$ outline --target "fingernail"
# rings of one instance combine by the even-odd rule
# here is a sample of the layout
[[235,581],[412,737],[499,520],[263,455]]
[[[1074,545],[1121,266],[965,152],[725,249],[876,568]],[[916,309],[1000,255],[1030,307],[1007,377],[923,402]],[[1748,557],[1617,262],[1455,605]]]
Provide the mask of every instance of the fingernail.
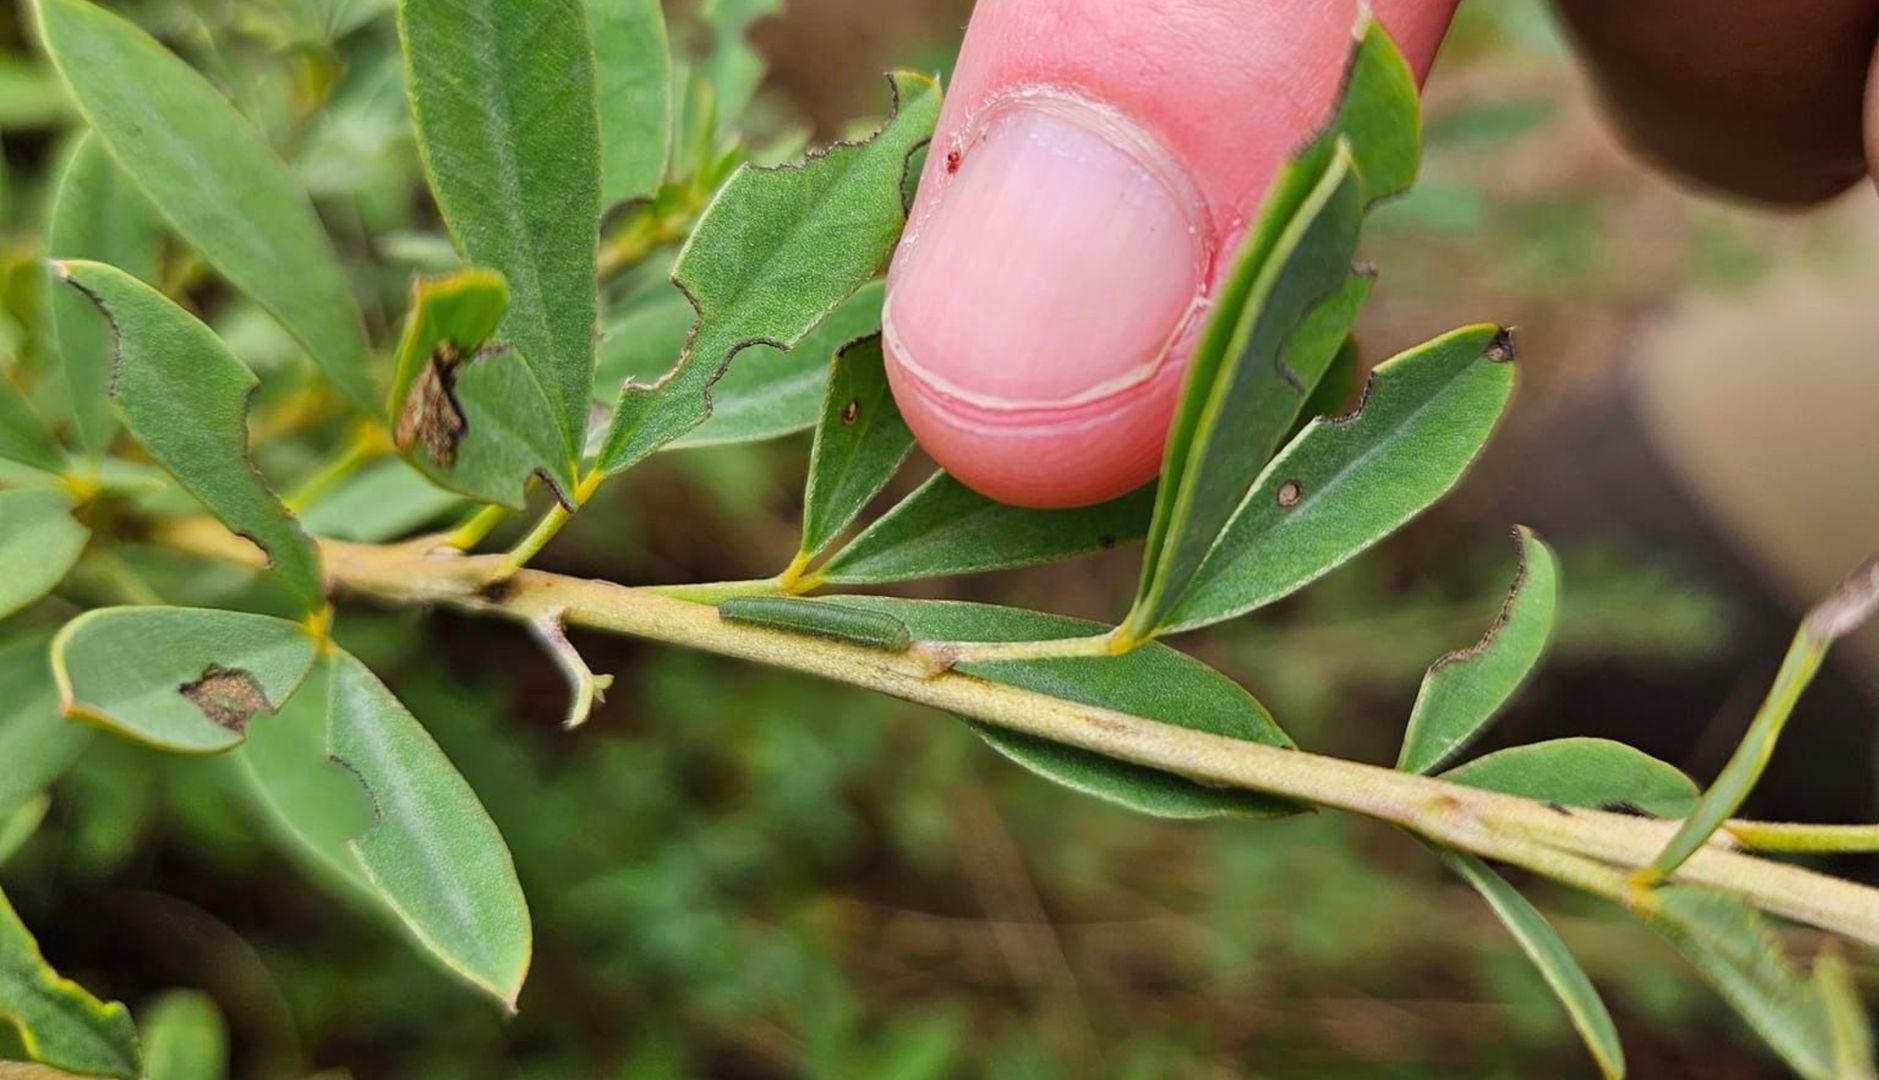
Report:
[[1145,382],[1160,368],[1196,305],[1206,270],[1211,233],[1199,193],[1176,158],[1139,125],[1112,109],[1062,92],[1033,90],[995,102],[950,149],[939,171],[941,195],[910,227],[891,271],[884,329],[897,362],[935,391],[988,410],[1063,409],[1099,400]]

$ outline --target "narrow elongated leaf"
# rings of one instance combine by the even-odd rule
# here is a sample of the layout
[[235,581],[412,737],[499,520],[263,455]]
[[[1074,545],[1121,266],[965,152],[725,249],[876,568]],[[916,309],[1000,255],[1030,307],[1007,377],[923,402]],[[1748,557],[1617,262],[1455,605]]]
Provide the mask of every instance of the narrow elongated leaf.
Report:
[[1209,321],[1192,358],[1165,457],[1156,510],[1137,598],[1126,624],[1133,638],[1149,638],[1183,595],[1257,473],[1288,430],[1349,329],[1321,324],[1308,336],[1312,350],[1287,348],[1309,315],[1325,301],[1354,312],[1351,266],[1363,213],[1363,184],[1353,168],[1348,143],[1338,142],[1325,157],[1314,152],[1286,168],[1268,196],[1259,219],[1244,242],[1219,307]]
[[1511,345],[1505,333],[1489,325],[1457,330],[1386,361],[1374,371],[1362,406],[1352,416],[1312,422],[1265,468],[1180,601],[1161,624],[1165,632],[1190,629],[1231,618],[1286,596],[1370,547],[1451,489],[1481,450],[1511,395],[1514,383]]
[[247,458],[246,405],[257,380],[226,348],[209,328],[144,283],[121,270],[100,263],[79,261],[56,263],[60,275],[96,303],[115,334],[116,361],[112,394],[128,429],[173,476],[229,528],[256,543],[268,557],[274,574],[306,611],[325,605],[318,549],[260,478]]
[[1879,1072],[1875,1069],[1873,1033],[1858,986],[1845,960],[1838,950],[1830,946],[1816,955],[1814,965],[1814,983],[1824,1002],[1834,1040],[1834,1075],[1842,1080],[1872,1080]]
[[238,288],[254,298],[294,335],[337,385],[363,405],[372,400],[362,322],[334,252],[303,190],[264,139],[208,81],[133,24],[85,0],[36,0],[41,39],[85,117],[114,158],[183,239]]
[[1513,585],[1494,622],[1478,643],[1439,658],[1427,671],[1412,712],[1396,768],[1426,774],[1453,759],[1488,726],[1536,667],[1555,626],[1559,594],[1557,562],[1550,548],[1525,527],[1516,527],[1515,534],[1521,557]]
[[1879,612],[1879,557],[1878,553],[1866,561],[1809,611],[1796,633],[1768,691],[1736,749],[1700,801],[1649,868],[1650,877],[1665,878],[1700,847],[1747,800],[1775,748],[1788,719],[1837,638],[1854,631]]
[[59,697],[49,663],[50,636],[36,634],[0,643],[0,700],[7,704],[0,712],[0,761],[7,764],[0,772],[0,817],[10,816],[59,776],[76,760],[93,733],[89,727],[71,721],[59,715]]
[[670,142],[673,82],[665,22],[659,0],[585,0],[596,58],[600,127],[603,206],[651,194],[663,177]]
[[774,596],[729,597],[718,605],[720,617],[727,621],[842,640],[890,651],[904,651],[911,645],[911,633],[906,625],[887,613],[860,608],[833,601]]
[[1615,1025],[1590,980],[1545,917],[1490,867],[1470,854],[1436,848],[1445,863],[1479,892],[1528,956],[1563,1007],[1604,1076],[1616,1079],[1625,1075],[1624,1056]]
[[41,419],[5,369],[0,367],[0,459],[48,472],[59,472],[64,466],[64,455]]
[[892,249],[906,218],[900,186],[910,154],[929,140],[939,109],[939,85],[927,77],[900,72],[890,77],[895,107],[881,129],[867,142],[836,145],[796,166],[762,169],[744,166],[722,187],[688,240],[672,275],[700,312],[691,340],[674,369],[651,387],[629,383],[622,393],[598,461],[607,472],[622,470],[703,423],[712,413],[712,387],[738,350],[759,341],[790,350],[826,315],[876,273]]
[[228,1033],[220,1012],[211,998],[198,991],[169,991],[142,1010],[141,1039],[145,1065],[145,1080],[225,1080],[228,1063]]
[[1400,194],[1412,186],[1419,168],[1422,127],[1420,100],[1414,73],[1383,26],[1366,6],[1360,13],[1354,32],[1355,44],[1347,64],[1338,110],[1321,139],[1342,136],[1350,142],[1358,171],[1364,179],[1367,199],[1372,202]]
[[912,449],[915,441],[894,401],[886,377],[881,340],[878,336],[854,343],[838,355],[828,379],[827,391],[815,436],[806,488],[800,556],[810,558],[828,547],[894,475]]
[[582,0],[455,0],[449,3],[402,0],[398,19],[414,116],[426,167],[440,210],[465,258],[503,273],[512,295],[503,328],[536,378],[556,423],[563,452],[551,475],[570,489],[583,445],[597,325],[596,256],[601,166],[594,61]]
[[451,970],[513,1008],[529,967],[532,946],[529,914],[507,846],[479,800],[420,724],[364,665],[344,652],[334,654],[327,731],[329,753],[356,774],[373,798],[375,825],[349,844],[369,880],[419,941]]
[[1096,506],[1061,510],[1035,510],[1001,504],[973,491],[947,473],[939,472],[834,554],[813,576],[816,581],[838,584],[865,584],[983,572],[1049,562],[1107,549],[1139,539],[1147,530],[1156,492],[1151,486]]
[[242,742],[249,721],[258,714],[274,712],[298,687],[312,665],[320,643],[301,626],[282,619],[239,612],[172,607],[118,607],[92,610],[67,623],[53,640],[52,663],[65,715],[93,722],[158,749],[196,753],[224,751]]
[[[74,150],[59,181],[46,242],[49,255],[61,259],[87,259],[110,264],[146,281],[154,280],[161,251],[162,227],[153,206],[118,168],[95,133],[87,133]],[[112,351],[108,330],[83,297],[71,290],[57,290],[51,298],[52,325],[79,444],[94,458],[105,451],[119,424],[108,397]]]
[[76,984],[62,978],[46,963],[35,941],[5,896],[0,892],[0,1025],[11,1025],[27,1060],[78,1075],[116,1077],[131,1080],[140,1075],[140,1060],[135,1027],[121,1003],[103,1003]]
[[1836,1078],[1834,1029],[1819,987],[1794,967],[1778,938],[1759,913],[1738,897],[1709,889],[1673,885],[1656,891],[1652,919],[1686,958],[1753,1029],[1797,1073],[1812,1080]]
[[[879,331],[884,285],[871,281],[835,308],[786,353],[763,342],[740,349],[736,361],[711,388],[713,409],[709,420],[662,447],[673,450],[772,439],[813,427],[823,403],[832,359],[845,344]],[[678,311],[662,300],[615,327],[620,334],[646,332],[640,347],[611,350],[609,403],[627,378],[645,385],[657,381],[681,352],[692,325],[693,308],[674,290],[671,295],[682,311],[682,321],[673,317]]]
[[1696,806],[1699,792],[1694,782],[1676,768],[1626,745],[1606,739],[1571,737],[1500,750],[1442,773],[1442,779],[1474,787],[1575,807],[1641,813],[1663,818],[1681,818]]
[[0,618],[9,615],[51,591],[75,564],[88,539],[90,531],[71,516],[71,498],[63,491],[50,489],[25,489],[0,492],[0,569]]
[[[1240,686],[1198,661],[1163,645],[1148,645],[1122,656],[966,663],[957,666],[961,672],[1083,704],[1099,706],[1215,734],[1282,747],[1294,745],[1262,705]],[[1033,737],[975,724],[975,730],[996,750],[1029,769],[1066,786],[1150,815],[1184,819],[1217,815],[1270,816],[1298,811],[1297,805],[1255,793],[1204,786],[1175,775],[1114,760]],[[955,641],[1024,641],[1087,635],[1107,629],[1091,622],[1024,610],[976,604],[843,595],[838,603],[893,615],[919,639]]]
[[507,309],[508,291],[500,273],[474,268],[414,282],[411,305],[399,346],[390,411],[395,442],[409,460],[441,486],[479,500],[521,508],[528,479],[538,473],[551,479],[566,497],[563,452],[552,411],[528,363],[511,349],[487,344]]

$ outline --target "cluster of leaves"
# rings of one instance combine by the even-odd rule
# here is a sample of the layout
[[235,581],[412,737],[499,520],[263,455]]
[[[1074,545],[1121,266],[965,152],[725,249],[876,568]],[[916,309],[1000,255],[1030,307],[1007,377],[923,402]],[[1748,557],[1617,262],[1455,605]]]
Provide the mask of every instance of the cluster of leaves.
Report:
[[[369,541],[396,538],[457,504],[485,507],[453,536],[474,545],[492,512],[521,508],[538,480],[557,504],[536,535],[545,538],[607,479],[664,449],[815,431],[799,553],[774,579],[672,590],[719,606],[723,619],[913,651],[983,679],[1232,738],[1292,747],[1266,708],[1233,681],[1154,639],[1233,618],[1288,596],[1373,545],[1451,489],[1484,445],[1514,388],[1512,339],[1492,325],[1456,330],[1377,365],[1357,412],[1328,419],[1316,391],[1350,378],[1359,360],[1349,334],[1371,278],[1354,266],[1365,213],[1414,179],[1420,133],[1414,79],[1379,26],[1361,23],[1339,111],[1279,176],[1224,280],[1194,356],[1158,484],[1098,507],[1045,513],[992,504],[941,472],[859,532],[852,526],[909,457],[913,440],[888,393],[878,335],[880,272],[903,224],[912,164],[939,116],[938,84],[914,73],[891,76],[892,109],[876,134],[774,169],[751,166],[725,126],[755,84],[741,30],[756,13],[728,3],[706,10],[729,44],[694,65],[673,60],[658,4],[650,0],[404,1],[397,10],[399,64],[426,179],[452,242],[447,269],[412,282],[400,336],[374,335],[303,182],[224,92],[142,29],[84,0],[36,0],[40,39],[88,130],[66,164],[46,235],[60,289],[51,314],[57,395],[0,383],[0,455],[19,469],[0,498],[0,546],[11,558],[0,615],[32,605],[64,580],[90,544],[161,535],[172,519],[205,511],[266,554],[265,594],[213,606],[105,605],[9,645],[25,687],[48,668],[64,717],[0,728],[26,745],[16,811],[82,748],[81,719],[161,750],[238,758],[257,804],[327,876],[379,907],[446,968],[513,1008],[530,964],[531,922],[508,849],[481,802],[422,726],[363,663],[334,642],[320,532]],[[172,239],[270,318],[313,363],[355,435],[341,465],[397,452],[396,473],[361,473],[282,501],[250,460],[248,409],[259,380],[226,338],[186,310],[158,259]],[[1679,886],[1659,891],[1649,913],[1792,1065],[1818,1076],[1866,1054],[1841,981],[1799,977],[1747,903]],[[1556,618],[1558,569],[1544,543],[1521,531],[1522,567],[1504,613],[1482,641],[1429,669],[1398,767],[1426,773],[1453,763],[1538,663]],[[1113,629],[1030,611],[877,597],[801,598],[819,589],[963,574],[1061,559],[1139,539],[1145,544],[1136,602]],[[0,929],[0,1016],[18,1036],[12,1055],[85,1075],[136,1076],[140,1053],[126,1013],[55,977],[8,908]],[[1697,806],[1696,788],[1670,767],[1615,743],[1567,740],[1504,751],[1450,770],[1449,780],[1557,803],[1683,817]],[[987,727],[981,733],[1002,754],[1055,781],[1152,815],[1272,817],[1300,808]],[[1608,1073],[1624,1068],[1611,1022],[1584,975],[1540,915],[1478,859],[1443,853],[1513,930]],[[541,628],[576,676],[576,723],[598,684],[551,625]],[[363,523],[340,507],[391,503],[428,507],[424,517]],[[682,239],[665,281],[646,271]]]

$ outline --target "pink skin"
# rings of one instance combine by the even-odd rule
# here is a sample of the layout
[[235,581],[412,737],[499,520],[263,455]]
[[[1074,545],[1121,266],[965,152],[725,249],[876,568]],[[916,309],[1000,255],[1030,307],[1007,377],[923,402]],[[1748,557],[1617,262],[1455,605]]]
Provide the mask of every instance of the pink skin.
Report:
[[[1211,290],[1279,164],[1321,124],[1337,91],[1359,0],[978,0],[921,182],[920,195],[890,273],[885,318],[887,369],[897,402],[926,452],[970,487],[1001,501],[1036,507],[1080,506],[1121,495],[1155,476],[1188,357]],[[1422,76],[1448,23],[1456,0],[1374,0],[1372,7]]]

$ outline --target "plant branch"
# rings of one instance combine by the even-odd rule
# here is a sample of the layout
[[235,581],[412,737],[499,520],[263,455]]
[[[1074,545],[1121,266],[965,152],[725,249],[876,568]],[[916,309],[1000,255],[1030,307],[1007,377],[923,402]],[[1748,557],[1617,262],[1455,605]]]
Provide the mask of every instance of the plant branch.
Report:
[[[844,682],[1033,736],[1215,785],[1257,791],[1396,824],[1442,844],[1526,867],[1608,896],[1613,883],[1596,867],[1634,869],[1648,865],[1672,837],[1678,823],[1584,809],[1570,809],[1381,767],[1205,733],[952,672],[935,675],[920,656],[721,620],[713,607],[664,596],[658,591],[505,566],[503,556],[439,556],[425,543],[386,547],[324,542],[328,580],[342,592],[394,603],[437,604],[532,624],[558,616],[568,624],[675,644]],[[1694,853],[1674,874],[1675,880],[1733,891],[1765,910],[1879,947],[1879,889],[1740,853],[1713,842]],[[261,565],[260,551],[205,518],[161,524],[152,539],[195,554]]]

